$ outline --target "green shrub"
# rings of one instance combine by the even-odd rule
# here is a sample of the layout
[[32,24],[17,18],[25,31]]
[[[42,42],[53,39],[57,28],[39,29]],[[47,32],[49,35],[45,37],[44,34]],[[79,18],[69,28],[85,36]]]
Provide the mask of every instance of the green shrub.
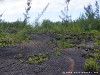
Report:
[[73,47],[73,44],[69,44],[64,42],[65,43],[61,44],[59,48],[62,49],[69,48]]
[[37,55],[33,55],[35,54],[30,55],[28,59],[28,63],[32,64],[33,62],[38,65],[39,64],[43,62],[45,62],[49,59],[48,58],[46,55],[49,53],[45,52],[44,53],[40,53]]
[[61,56],[62,54],[62,53],[57,51],[55,54],[57,56]]
[[0,47],[3,47],[3,45],[4,44],[0,43]]
[[99,66],[97,62],[95,62],[97,61],[92,58],[88,58],[90,59],[86,59],[85,66],[86,71],[87,71],[91,72],[89,71],[94,72],[98,72],[99,70]]
[[80,48],[85,49],[87,47],[83,45],[81,46],[80,47]]
[[100,58],[100,54],[99,53],[95,53],[92,55],[96,58],[95,59],[99,60]]
[[47,57],[43,59],[44,62],[48,61],[48,58]]
[[22,30],[15,35],[15,40],[16,38],[17,42],[20,42],[26,39],[27,37],[28,39],[28,35],[26,34],[27,30],[25,29]]
[[100,32],[97,30],[91,30],[91,32],[89,33],[96,35],[100,35]]
[[21,59],[19,59],[19,62],[22,63],[24,61]]
[[97,49],[96,52],[99,53],[100,53],[100,50]]
[[0,36],[0,47],[2,44],[2,47],[8,46],[9,47],[12,45],[14,45],[14,38],[13,37],[14,35],[7,33],[3,32]]
[[94,44],[95,46],[99,46],[100,44],[100,40],[97,40]]
[[22,58],[23,56],[23,54],[21,53],[19,53],[19,57]]
[[31,64],[33,63],[33,60],[30,56],[28,59],[28,63]]
[[82,32],[83,32],[83,30],[80,26],[76,25],[72,24],[74,25],[69,25],[67,28],[67,32],[70,33],[68,32],[73,33],[78,33],[78,34]]
[[35,60],[35,64],[37,64],[38,65],[40,61],[39,60]]

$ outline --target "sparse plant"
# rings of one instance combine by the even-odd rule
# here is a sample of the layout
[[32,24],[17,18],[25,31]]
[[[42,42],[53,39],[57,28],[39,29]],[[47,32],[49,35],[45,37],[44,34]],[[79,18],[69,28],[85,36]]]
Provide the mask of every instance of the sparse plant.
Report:
[[100,58],[100,54],[99,53],[95,53],[92,55],[96,58],[95,59],[99,60]]
[[62,53],[57,51],[55,54],[57,56],[61,56],[62,54]]
[[47,57],[42,60],[44,61],[48,61],[48,58]]
[[39,64],[39,60],[35,60],[35,63],[38,65]]
[[21,53],[19,53],[19,57],[22,58],[23,56],[23,54]]
[[85,43],[85,39],[84,40],[83,38],[82,43]]
[[95,46],[99,46],[100,44],[100,40],[97,40],[94,44]]
[[2,43],[0,43],[0,47],[3,47]]
[[39,59],[41,63],[43,60],[43,59],[40,55]]
[[49,59],[48,58],[46,55],[49,53],[47,52],[43,52],[45,53],[40,53],[37,55],[33,55],[35,54],[30,55],[28,59],[28,63],[32,64],[33,62],[38,65],[39,64],[43,62],[45,62]]
[[30,56],[28,59],[28,63],[31,64],[33,63],[33,60]]
[[37,18],[35,20],[35,27],[38,27],[39,26],[38,23],[39,20],[46,10],[48,8],[49,4],[49,2],[42,11],[41,14],[39,14]]
[[73,44],[65,43],[63,44],[61,44],[59,48],[62,49],[69,48],[73,47]]
[[21,59],[19,59],[19,62],[22,63],[24,61]]
[[83,49],[87,48],[83,45],[81,46],[79,47]]
[[100,51],[100,50],[97,49],[96,52],[99,53]]
[[32,0],[27,0],[27,7],[25,8],[26,12],[24,14],[25,19],[24,20],[24,25],[27,25],[28,19],[31,18],[27,15],[29,15],[29,12],[31,8],[31,4]]
[[96,30],[92,30],[90,33],[94,35],[99,35],[100,33],[100,32]]

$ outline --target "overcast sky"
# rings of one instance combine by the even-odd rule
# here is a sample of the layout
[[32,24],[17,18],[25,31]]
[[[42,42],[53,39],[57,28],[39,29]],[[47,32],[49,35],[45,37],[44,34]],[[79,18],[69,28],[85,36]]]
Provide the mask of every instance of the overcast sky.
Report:
[[[31,10],[29,12],[30,15],[28,15],[32,18],[30,18],[30,22],[33,22],[36,17],[37,17],[40,12],[41,14],[41,12],[48,3],[50,3],[50,4],[43,16],[40,18],[40,22],[41,21],[44,19],[50,19],[52,21],[60,21],[61,19],[60,20],[59,15],[63,15],[61,14],[61,10],[63,10],[66,5],[65,4],[65,0],[32,0]],[[5,19],[5,21],[11,21],[9,22],[16,21],[18,19],[24,20],[22,19],[24,18],[23,13],[25,12],[25,8],[27,5],[26,6],[27,0],[5,0],[1,3],[0,4],[0,13],[4,12],[3,17],[2,15],[2,19]],[[80,14],[81,13],[84,11],[84,6],[86,6],[90,3],[94,6],[96,0],[77,0],[71,0],[69,6],[69,13],[72,17],[72,19],[76,19]],[[97,0],[98,2],[99,4],[100,2],[100,0]]]

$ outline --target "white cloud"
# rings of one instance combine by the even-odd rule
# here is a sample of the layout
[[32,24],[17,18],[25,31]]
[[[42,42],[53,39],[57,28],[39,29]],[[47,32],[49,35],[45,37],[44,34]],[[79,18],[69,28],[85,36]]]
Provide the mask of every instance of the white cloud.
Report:
[[76,10],[80,10],[84,8],[84,6],[87,6],[90,2],[93,6],[95,2],[95,0],[71,0],[69,9],[74,10],[72,9]]
[[[39,12],[40,13],[44,8],[47,4],[48,3],[50,3],[49,7],[47,8],[46,13],[50,13],[55,15],[58,16],[54,13],[60,13],[61,10],[66,6],[65,1],[66,0],[32,0],[32,4],[31,7],[32,5],[30,12],[31,13],[37,13],[37,16]],[[0,12],[1,14],[4,10],[5,11],[3,19],[5,17],[6,20],[7,16],[12,16],[16,16],[17,19],[17,15],[19,18],[19,14],[22,15],[23,15],[24,11],[25,13],[25,8],[27,5],[26,4],[27,0],[4,0],[2,4],[0,4]],[[71,0],[69,6],[70,12],[74,12],[75,13],[77,11],[81,12],[79,11],[81,10],[85,7],[83,6],[87,6],[90,2],[93,6],[95,2],[95,0]],[[34,16],[35,15],[31,16],[34,17]],[[9,18],[11,17],[7,17]]]
[[11,0],[9,0],[5,1],[2,5],[1,10],[6,12],[4,14],[8,15],[12,15],[17,14],[24,12],[25,8],[24,5],[25,7],[25,1],[21,1],[19,0],[15,1]]

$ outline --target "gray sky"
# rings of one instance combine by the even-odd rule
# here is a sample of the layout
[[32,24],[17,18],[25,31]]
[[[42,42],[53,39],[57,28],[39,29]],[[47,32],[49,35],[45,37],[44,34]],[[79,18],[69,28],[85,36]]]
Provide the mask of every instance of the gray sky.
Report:
[[[29,16],[32,18],[28,19],[31,21],[29,22],[33,22],[38,15],[44,8],[47,4],[47,3],[51,3],[50,4],[43,16],[40,18],[40,22],[41,21],[44,19],[50,19],[52,21],[57,21],[61,20],[59,17],[59,15],[63,15],[61,14],[61,10],[63,10],[66,5],[65,4],[65,0],[32,0],[32,5],[30,6],[32,6],[30,11],[29,12]],[[24,20],[22,19],[24,18],[23,13],[25,12],[25,8],[27,5],[26,6],[27,0],[5,0],[1,3],[0,4],[0,13],[4,12],[2,19],[5,19],[5,21],[11,21],[9,22],[16,21],[18,19]],[[90,3],[94,6],[96,0],[77,0],[71,0],[69,6],[69,13],[72,17],[72,19],[76,19],[80,14],[81,13],[84,11],[84,6],[86,6]],[[97,0],[98,2],[99,4],[100,2],[100,0]]]

